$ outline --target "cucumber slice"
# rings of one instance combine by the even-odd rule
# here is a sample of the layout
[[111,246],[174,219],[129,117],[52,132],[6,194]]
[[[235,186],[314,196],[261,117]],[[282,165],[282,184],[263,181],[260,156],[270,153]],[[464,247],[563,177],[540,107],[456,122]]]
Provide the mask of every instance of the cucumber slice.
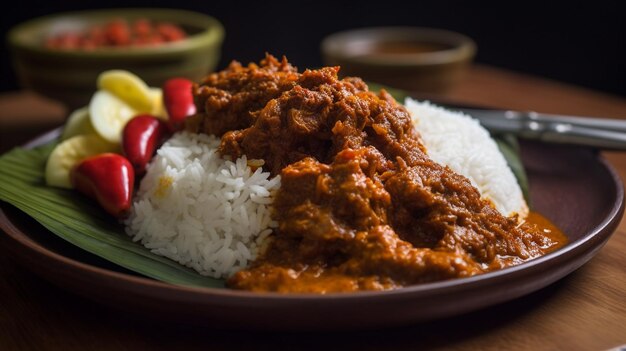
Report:
[[61,140],[65,140],[77,135],[96,134],[96,132],[91,123],[89,115],[89,107],[87,106],[78,109],[71,113],[66,122],[61,136]]
[[98,78],[98,88],[102,90],[106,90],[125,102],[139,112],[144,113],[151,113],[153,106],[153,96],[150,91],[150,89],[142,79],[130,72],[122,70],[110,70],[100,74]]
[[123,129],[127,122],[139,113],[130,106],[114,95],[105,90],[100,90],[94,94],[90,103],[89,108],[90,121],[98,135],[110,142],[115,143],[120,143]]

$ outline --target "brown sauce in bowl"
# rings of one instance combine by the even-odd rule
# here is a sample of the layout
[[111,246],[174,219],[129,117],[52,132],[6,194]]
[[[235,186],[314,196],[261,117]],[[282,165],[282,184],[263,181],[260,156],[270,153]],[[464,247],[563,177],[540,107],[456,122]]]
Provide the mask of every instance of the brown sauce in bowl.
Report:
[[246,155],[250,159],[264,159],[264,169],[281,176],[281,187],[275,195],[273,217],[279,224],[265,251],[247,268],[233,275],[226,284],[231,288],[259,291],[326,293],[365,290],[385,290],[409,285],[471,276],[519,264],[550,252],[565,244],[567,238],[538,214],[532,214],[526,222],[503,216],[484,200],[468,179],[433,161],[429,158],[405,108],[386,93],[375,94],[358,78],[337,79],[338,67],[327,67],[300,73],[284,59],[280,61],[269,55],[260,65],[250,64],[247,68],[235,62],[224,71],[209,75],[194,91],[199,113],[187,120],[187,130],[221,136],[220,152],[231,157]]
[[452,46],[440,43],[418,42],[379,42],[373,44],[357,56],[362,57],[400,57],[409,55],[431,53],[452,49]]

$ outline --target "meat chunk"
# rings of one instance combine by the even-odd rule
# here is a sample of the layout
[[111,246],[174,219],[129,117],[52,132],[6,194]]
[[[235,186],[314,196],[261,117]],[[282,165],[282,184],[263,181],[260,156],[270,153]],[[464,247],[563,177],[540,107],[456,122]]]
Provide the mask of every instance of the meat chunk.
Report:
[[186,130],[193,132],[198,132],[220,136],[226,132],[248,127],[255,119],[255,113],[262,108],[271,100],[280,96],[284,91],[288,91],[294,87],[299,76],[296,69],[287,62],[286,57],[280,61],[269,54],[259,65],[252,63],[245,67],[234,61],[225,70],[208,75],[200,85],[194,87],[194,94],[198,113],[186,120]]

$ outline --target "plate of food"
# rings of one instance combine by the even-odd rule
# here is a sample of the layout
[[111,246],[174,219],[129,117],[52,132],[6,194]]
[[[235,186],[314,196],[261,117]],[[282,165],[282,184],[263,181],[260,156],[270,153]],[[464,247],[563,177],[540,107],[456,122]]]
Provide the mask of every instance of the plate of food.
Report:
[[339,79],[336,66],[300,72],[288,62],[268,55],[263,61],[244,66],[236,62],[196,84],[175,78],[165,83],[162,91],[149,87],[129,72],[113,71],[102,73],[90,105],[73,113],[63,130],[53,131],[0,157],[0,224],[16,257],[33,271],[64,288],[109,305],[164,320],[233,328],[290,330],[351,329],[398,325],[460,314],[520,297],[555,282],[587,262],[608,240],[623,214],[623,187],[616,173],[593,149],[531,142],[521,143],[521,157],[504,136],[494,139],[472,118],[426,102],[407,99],[402,105],[386,92],[373,93],[360,78]]

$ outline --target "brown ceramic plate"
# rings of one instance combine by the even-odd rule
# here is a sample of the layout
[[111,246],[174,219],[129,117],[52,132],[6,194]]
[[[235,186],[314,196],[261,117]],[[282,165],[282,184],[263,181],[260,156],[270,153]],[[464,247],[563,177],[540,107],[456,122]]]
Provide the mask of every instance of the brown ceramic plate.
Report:
[[[469,278],[413,286],[391,291],[319,295],[295,295],[261,294],[223,289],[191,288],[167,284],[137,275],[83,251],[55,236],[26,215],[6,203],[0,203],[0,227],[7,235],[2,240],[20,262],[42,277],[64,288],[102,303],[144,316],[170,321],[209,325],[230,328],[292,330],[371,328],[396,325],[456,315],[517,298],[542,288],[569,274],[592,258],[610,237],[622,217],[624,192],[621,181],[608,163],[591,149],[533,143],[522,143],[523,160],[529,175],[533,208],[551,219],[569,236],[570,243],[558,251],[518,266]],[[58,135],[58,130],[42,136],[25,146],[30,147],[42,144]]]

